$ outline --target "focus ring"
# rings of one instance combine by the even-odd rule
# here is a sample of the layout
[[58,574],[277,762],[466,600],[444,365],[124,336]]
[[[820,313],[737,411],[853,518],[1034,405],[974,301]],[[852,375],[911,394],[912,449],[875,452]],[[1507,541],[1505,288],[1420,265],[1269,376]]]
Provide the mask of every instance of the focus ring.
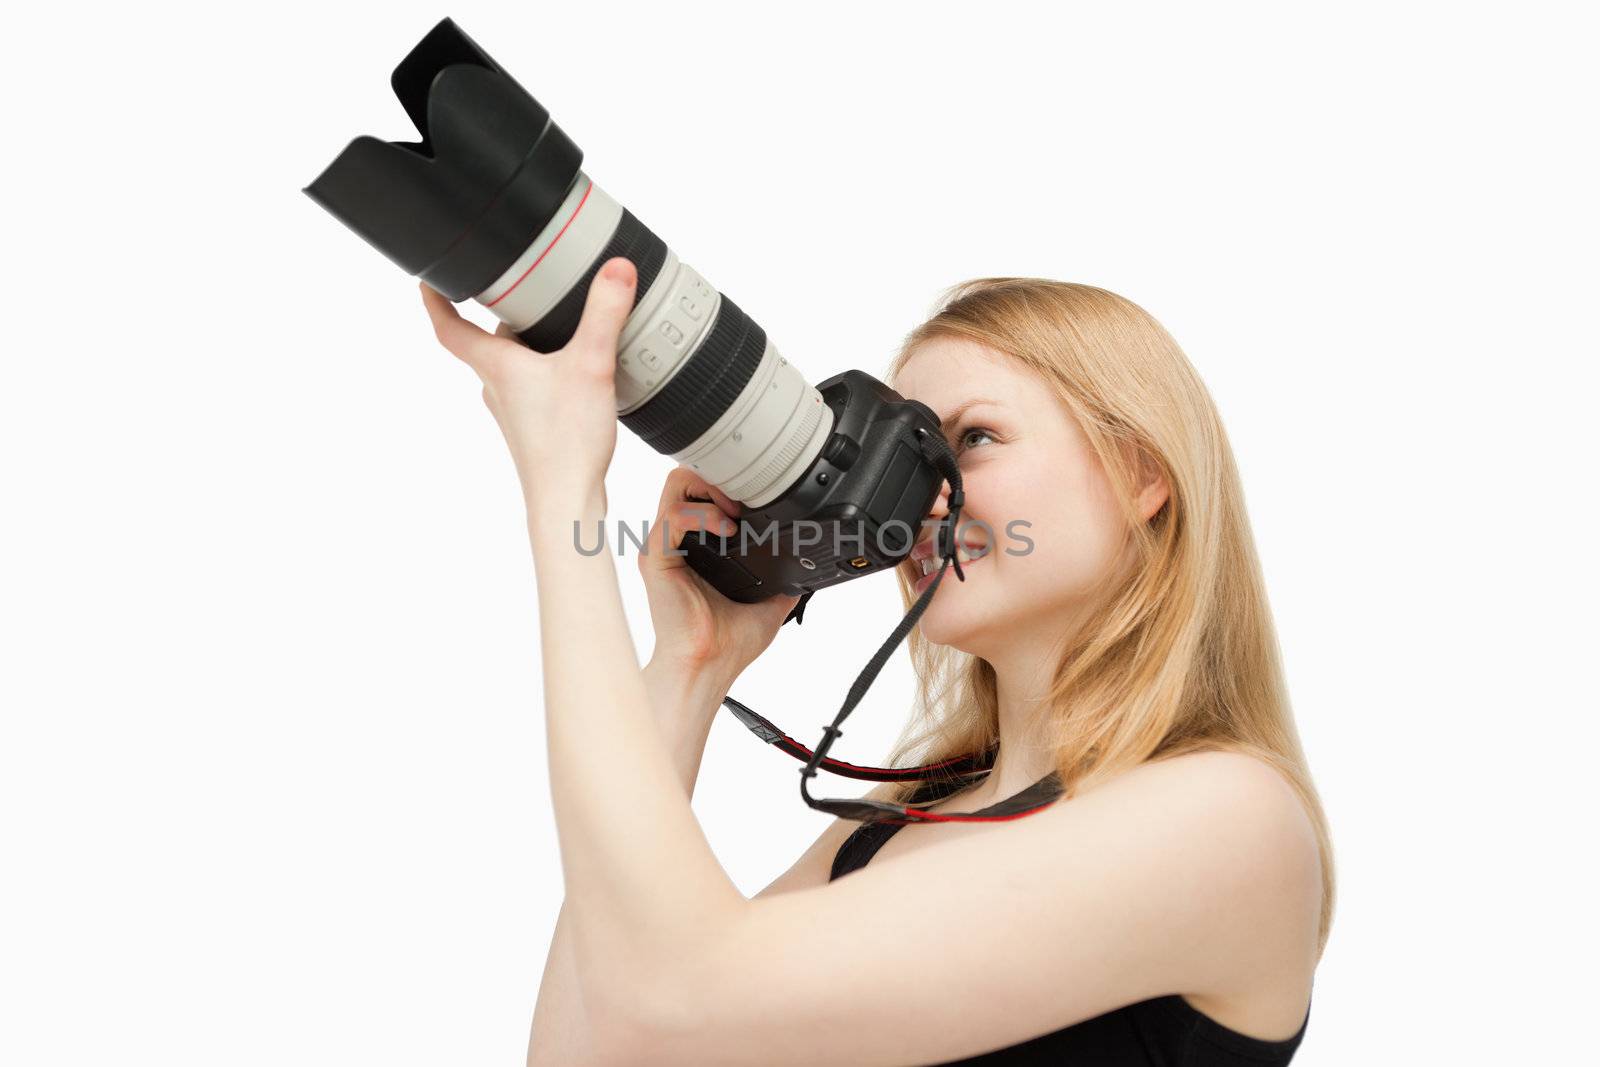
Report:
[[808,405],[799,430],[791,434],[777,455],[754,477],[725,491],[731,499],[744,501],[769,488],[781,473],[793,463],[812,439],[822,416],[824,405],[819,403]]
[[745,314],[725,293],[721,295],[716,322],[700,347],[650,400],[633,412],[619,416],[621,422],[655,451],[669,455],[679,452],[703,435],[736,401],[757,370],[766,349],[766,332]]
[[543,353],[554,352],[564,347],[576,332],[593,278],[606,260],[621,255],[636,264],[637,280],[633,301],[634,308],[649,289],[665,261],[667,245],[624,207],[621,217],[609,242],[581,276],[547,314],[517,335],[532,350]]

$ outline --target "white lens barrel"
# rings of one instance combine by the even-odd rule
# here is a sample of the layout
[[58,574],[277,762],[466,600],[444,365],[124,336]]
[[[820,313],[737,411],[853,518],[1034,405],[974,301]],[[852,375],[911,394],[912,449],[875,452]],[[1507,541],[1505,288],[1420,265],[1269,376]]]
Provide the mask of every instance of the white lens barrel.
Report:
[[691,467],[731,498],[753,508],[764,506],[794,484],[820,453],[831,435],[834,415],[815,388],[769,343],[765,348],[760,366],[736,401],[710,430],[672,458]]
[[602,253],[621,220],[623,207],[580,172],[564,201],[548,223],[510,268],[476,299],[518,332],[524,331],[551,311]]
[[[618,416],[633,428],[646,425],[660,429],[645,440],[751,509],[765,505],[787,490],[821,452],[833,429],[833,413],[816,389],[765,340],[765,333],[695,271],[662,245],[640,292],[619,341],[616,381]],[[566,329],[540,330],[549,322],[570,320],[586,294],[573,292],[594,269],[624,222],[633,224],[630,233],[657,240],[581,171],[561,206],[516,262],[475,298],[516,331],[565,341]]]

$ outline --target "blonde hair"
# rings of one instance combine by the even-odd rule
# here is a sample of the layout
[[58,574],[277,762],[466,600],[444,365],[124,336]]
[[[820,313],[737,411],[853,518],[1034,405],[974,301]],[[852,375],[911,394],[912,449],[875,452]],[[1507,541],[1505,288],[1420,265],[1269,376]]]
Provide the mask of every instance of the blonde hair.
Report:
[[[907,335],[885,378],[890,384],[920,345],[936,337],[974,341],[1036,373],[1076,420],[1124,506],[1137,564],[1125,573],[1107,575],[1085,623],[1063,637],[1041,726],[1068,797],[1085,786],[1142,763],[1196,751],[1221,749],[1249,753],[1276,768],[1298,793],[1314,827],[1321,856],[1323,894],[1318,946],[1325,945],[1333,911],[1334,885],[1331,838],[1291,715],[1272,617],[1233,455],[1212,398],[1177,343],[1146,310],[1118,295],[1096,287],[1031,278],[982,278],[946,289],[930,318]],[[916,627],[907,640],[917,678],[917,709],[890,757],[891,764],[935,762],[985,750],[999,740],[996,676],[986,660],[928,641]],[[1166,477],[1170,497],[1148,522],[1140,520],[1134,504],[1141,473],[1150,463]],[[904,569],[897,571],[906,609],[916,601]],[[900,803],[910,799],[917,783],[904,783],[892,793]]]

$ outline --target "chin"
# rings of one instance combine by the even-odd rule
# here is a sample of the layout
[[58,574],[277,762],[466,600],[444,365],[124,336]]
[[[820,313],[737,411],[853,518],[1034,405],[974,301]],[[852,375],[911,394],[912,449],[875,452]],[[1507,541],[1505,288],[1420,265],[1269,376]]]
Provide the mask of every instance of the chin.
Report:
[[962,584],[951,573],[947,573],[934,597],[918,621],[918,628],[925,639],[935,644],[952,647],[979,656],[979,649],[990,646],[995,640],[996,620],[987,618],[986,605],[980,604],[963,589],[953,595],[950,586]]

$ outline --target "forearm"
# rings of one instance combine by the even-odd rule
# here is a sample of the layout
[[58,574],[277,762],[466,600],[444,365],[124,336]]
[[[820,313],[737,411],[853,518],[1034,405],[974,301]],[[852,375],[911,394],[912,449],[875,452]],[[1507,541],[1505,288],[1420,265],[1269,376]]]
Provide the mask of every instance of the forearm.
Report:
[[712,723],[731,685],[721,674],[709,668],[698,670],[663,665],[653,660],[642,670],[655,721],[686,795],[692,797]]
[[[564,902],[553,934],[533,1016],[528,1052],[528,1067],[580,1064],[597,1054],[593,1022],[584,1005],[574,946],[573,923],[568,905]],[[711,725],[731,684],[716,669],[682,667],[654,659],[642,669],[653,717],[687,796],[692,796]]]
[[577,979],[585,994],[588,1017],[605,1026],[608,998],[624,1012],[635,1010],[625,1000],[633,987],[648,986],[651,968],[666,969],[732,918],[745,900],[714,858],[688,802],[680,764],[669,756],[631,639],[611,554],[582,555],[572,547],[572,520],[577,517],[587,525],[605,517],[602,495],[539,515],[530,509],[530,537],[534,548],[540,613],[547,741],[553,811],[556,819]]

